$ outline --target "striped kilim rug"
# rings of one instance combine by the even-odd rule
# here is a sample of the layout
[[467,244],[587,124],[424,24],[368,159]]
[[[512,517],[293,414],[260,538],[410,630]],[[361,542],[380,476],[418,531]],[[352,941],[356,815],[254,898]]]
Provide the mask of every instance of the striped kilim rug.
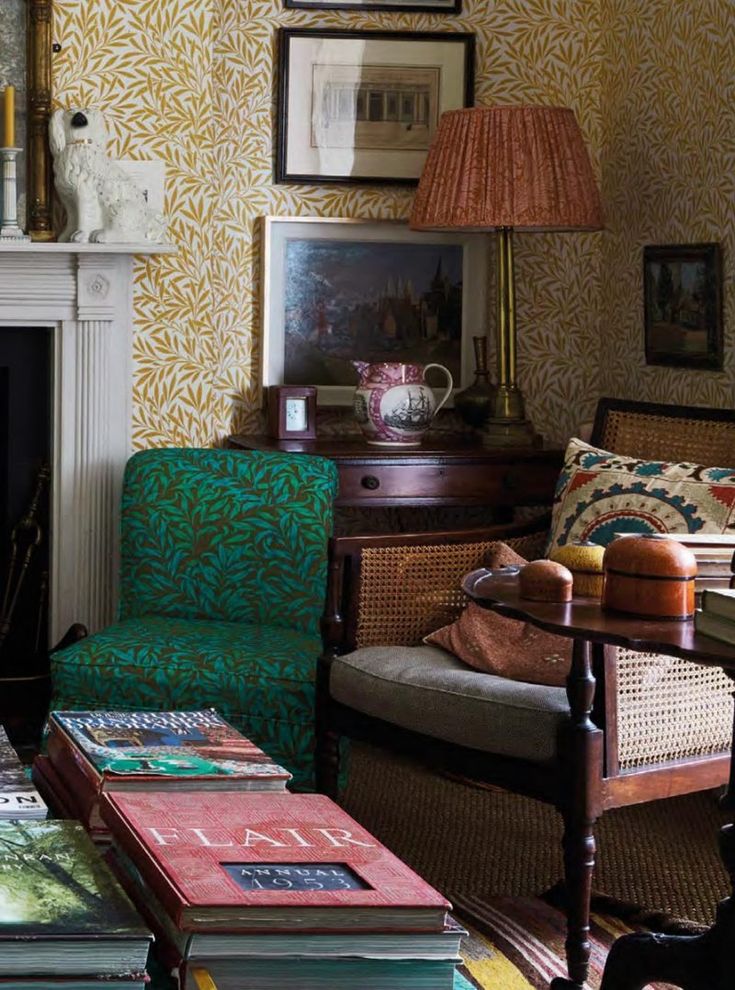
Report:
[[[567,975],[564,947],[566,925],[564,913],[537,898],[500,897],[490,900],[453,896],[455,915],[471,933],[462,948],[464,964],[460,971],[464,983],[455,984],[455,990],[547,990],[553,978]],[[609,949],[616,938],[631,931],[622,921],[607,915],[593,914],[591,928],[592,950],[588,985],[591,990],[598,990]],[[650,984],[656,990],[668,990],[668,984]]]

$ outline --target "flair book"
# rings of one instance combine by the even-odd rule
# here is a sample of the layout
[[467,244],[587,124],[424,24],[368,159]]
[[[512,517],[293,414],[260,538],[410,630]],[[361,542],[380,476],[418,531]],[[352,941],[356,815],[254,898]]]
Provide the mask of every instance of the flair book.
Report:
[[129,977],[144,972],[151,936],[81,825],[70,821],[2,822],[0,829],[0,977],[22,977],[67,976],[97,978],[103,976]]
[[78,814],[88,827],[100,829],[99,794],[105,791],[139,790],[153,787],[180,791],[228,789],[235,790],[283,790],[291,775],[227,722],[213,709],[196,711],[134,712],[118,711],[80,712],[62,711],[52,712],[49,718],[47,751],[51,765],[70,793],[75,794]]
[[25,775],[22,765],[3,728],[0,725],[0,819],[44,819],[47,815],[47,808],[39,793]]
[[277,794],[230,791],[195,793],[143,792],[106,792],[101,799],[101,812],[115,843],[133,864],[175,926],[185,931],[267,932],[285,931],[337,932],[346,930],[444,932],[451,904],[326,796],[310,794]]

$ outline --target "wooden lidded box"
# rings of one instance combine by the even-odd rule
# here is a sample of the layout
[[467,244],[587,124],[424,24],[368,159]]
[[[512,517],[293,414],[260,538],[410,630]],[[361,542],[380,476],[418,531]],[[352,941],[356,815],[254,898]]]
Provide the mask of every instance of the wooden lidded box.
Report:
[[685,620],[693,617],[695,609],[695,581],[697,566],[694,554],[677,540],[639,534],[620,536],[607,547],[603,560],[605,579],[602,602],[604,608],[657,620]]

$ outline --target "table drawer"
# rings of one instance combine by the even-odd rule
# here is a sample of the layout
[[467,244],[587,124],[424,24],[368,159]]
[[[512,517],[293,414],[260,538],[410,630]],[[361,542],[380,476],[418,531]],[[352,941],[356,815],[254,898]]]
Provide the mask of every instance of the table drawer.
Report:
[[413,504],[471,505],[478,504],[501,506],[549,504],[558,472],[558,464],[527,464],[510,462],[503,464],[463,464],[459,465],[423,464],[339,464],[340,486],[338,504],[345,505],[386,504],[404,500]]

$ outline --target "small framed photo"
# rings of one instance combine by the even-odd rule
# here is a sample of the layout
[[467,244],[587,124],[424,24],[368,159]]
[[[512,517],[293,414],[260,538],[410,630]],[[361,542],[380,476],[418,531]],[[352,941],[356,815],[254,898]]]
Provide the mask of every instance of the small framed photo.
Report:
[[[477,233],[413,231],[403,222],[320,218],[265,217],[262,229],[262,385],[316,385],[319,406],[351,406],[358,378],[353,361],[441,364],[450,369],[456,391],[471,384],[473,369],[472,336],[486,331],[487,238]],[[443,383],[440,375],[428,383],[438,389]]]
[[277,182],[351,182],[416,183],[442,112],[472,105],[474,81],[474,34],[283,29],[279,33],[278,137],[276,159]]
[[312,386],[294,385],[270,385],[267,390],[267,402],[266,407],[268,436],[278,439],[316,439],[316,388]]
[[717,242],[679,245],[645,246],[643,257],[645,348],[646,364],[717,370],[723,370],[723,360],[721,249]]
[[461,13],[462,0],[285,0],[285,7],[295,9],[324,10],[353,10],[446,13],[456,14]]

